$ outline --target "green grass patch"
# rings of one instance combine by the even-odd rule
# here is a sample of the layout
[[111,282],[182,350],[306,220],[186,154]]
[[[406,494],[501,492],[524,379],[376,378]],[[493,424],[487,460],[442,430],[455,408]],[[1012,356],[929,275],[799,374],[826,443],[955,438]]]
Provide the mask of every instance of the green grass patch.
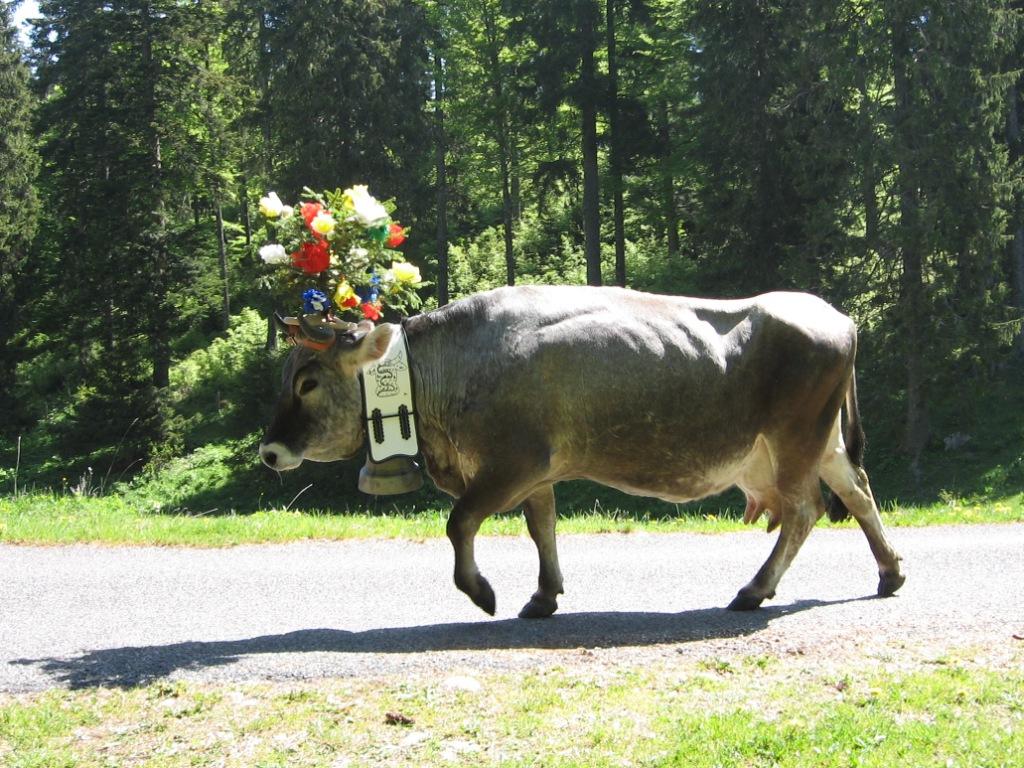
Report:
[[[185,513],[151,502],[118,496],[94,497],[65,494],[35,494],[0,498],[0,541],[14,543],[63,544],[83,542],[199,546],[227,546],[240,544],[273,543],[312,539],[389,538],[421,539],[444,536],[448,505],[409,511],[395,505],[327,511],[268,509],[246,514],[217,510],[206,513]],[[663,532],[722,533],[747,529],[733,511],[678,507],[676,514],[645,514],[641,512],[600,509],[564,514],[559,523],[560,533]],[[927,506],[893,506],[882,513],[887,525],[914,526],[945,524],[1024,522],[1024,494],[991,501],[974,503],[951,499]],[[520,514],[506,514],[487,520],[481,532],[486,535],[525,535],[525,525]]]
[[871,663],[828,669],[778,660],[763,665],[738,659],[725,671],[683,661],[648,666],[642,670],[611,668],[582,656],[579,664],[525,673],[488,674],[457,684],[444,676],[373,680],[332,680],[298,684],[198,684],[166,681],[133,690],[56,691],[0,698],[0,763],[11,766],[101,766],[131,763],[171,767],[195,765],[258,766],[470,765],[477,766],[741,766],[748,768],[819,766],[1015,766],[1024,763],[1024,678],[1018,662],[1004,671],[956,665],[893,671]]

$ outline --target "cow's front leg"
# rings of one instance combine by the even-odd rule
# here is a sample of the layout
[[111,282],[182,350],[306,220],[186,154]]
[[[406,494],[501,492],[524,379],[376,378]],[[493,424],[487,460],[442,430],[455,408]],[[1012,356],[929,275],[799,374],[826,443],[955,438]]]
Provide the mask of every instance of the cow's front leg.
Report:
[[469,596],[474,603],[489,614],[494,616],[496,605],[495,595],[492,588],[480,572],[475,561],[474,546],[475,537],[483,521],[492,514],[513,509],[523,501],[527,489],[534,487],[536,483],[522,480],[522,475],[510,472],[506,470],[500,474],[489,472],[477,475],[454,505],[447,524],[447,534],[453,546],[455,559],[454,570],[454,580],[457,587]]
[[563,593],[563,584],[558,559],[555,537],[556,509],[553,486],[548,486],[531,495],[524,503],[524,511],[529,532],[538,550],[540,567],[538,581],[538,589],[519,613],[520,618],[543,618],[549,616],[557,610],[557,596]]
[[487,613],[494,616],[496,608],[496,599],[492,588],[480,572],[475,561],[474,547],[475,537],[480,525],[489,513],[479,514],[471,506],[463,504],[464,496],[454,506],[447,524],[447,534],[453,546],[455,558],[454,573],[454,580],[457,587],[471,598],[473,602]]

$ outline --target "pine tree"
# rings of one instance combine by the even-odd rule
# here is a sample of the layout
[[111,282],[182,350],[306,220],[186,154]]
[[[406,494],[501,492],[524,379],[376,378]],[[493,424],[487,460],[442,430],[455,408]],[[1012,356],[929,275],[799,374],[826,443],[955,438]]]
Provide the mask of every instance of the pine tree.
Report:
[[1006,226],[1006,211],[1015,183],[1010,176],[1006,148],[999,138],[1009,109],[1005,98],[1016,76],[1002,71],[1002,64],[1019,34],[1008,3],[979,0],[950,0],[925,6],[911,0],[893,0],[885,5],[884,19],[893,87],[893,105],[887,119],[896,201],[880,236],[889,243],[900,279],[895,318],[906,365],[906,418],[904,446],[910,455],[915,474],[930,433],[929,402],[933,379],[961,379],[984,366],[998,340],[994,321],[1005,320],[1004,277],[1000,270]]
[[377,195],[397,198],[403,217],[424,215],[432,157],[431,127],[427,115],[432,65],[428,58],[428,25],[422,8],[409,0],[387,0],[372,4],[354,0],[328,3],[321,1],[282,6],[270,29],[268,108],[273,178],[281,193],[293,197],[305,186],[320,189],[366,182]]
[[209,138],[201,111],[193,109],[202,81],[207,42],[218,33],[210,4],[183,5],[171,0],[130,0],[114,3],[44,0],[40,7],[44,19],[35,32],[39,86],[47,96],[40,115],[45,131],[47,207],[64,212],[51,236],[56,261],[51,290],[59,294],[69,322],[63,330],[68,348],[78,350],[80,380],[71,384],[96,389],[93,413],[81,417],[81,437],[101,443],[123,434],[129,424],[140,422],[133,435],[140,441],[161,435],[157,394],[168,384],[172,342],[190,315],[182,311],[206,285],[195,278],[211,270],[202,260],[211,251],[200,247],[203,225],[196,222],[194,202],[202,190],[202,142]]
[[[1024,57],[1024,37],[1017,29],[1016,43],[1007,55],[1004,70],[1017,73],[1016,80],[1008,90],[1006,137],[1011,167],[1019,167],[1024,155],[1024,75],[1020,74],[1021,62]],[[1011,212],[1011,222],[1012,240],[1010,248],[1010,272],[1013,289],[1013,303],[1019,317],[1024,318],[1024,195],[1020,189],[1015,189]],[[1009,4],[1016,24],[1020,26],[1024,7],[1024,2],[1016,0]],[[1015,341],[1018,354],[1024,356],[1024,321],[1018,327]]]
[[511,19],[505,12],[502,0],[450,0],[444,3],[447,47],[446,64],[448,87],[446,93],[450,118],[447,130],[457,151],[455,158],[464,189],[462,196],[473,202],[463,218],[466,227],[475,230],[500,221],[505,269],[505,282],[511,286],[517,279],[515,229],[521,206],[521,137],[524,122],[523,95],[526,84],[523,76],[524,44],[517,45],[510,32]]
[[600,37],[600,12],[595,0],[573,0],[569,2],[545,0],[538,3],[515,4],[515,26],[518,33],[531,39],[534,44],[533,55],[528,64],[535,83],[532,99],[543,113],[552,116],[566,103],[574,105],[578,111],[583,187],[582,212],[585,257],[588,285],[602,284],[600,253],[600,195],[598,143],[598,115],[604,103],[604,88],[596,60]]
[[695,40],[691,46],[695,91],[700,94],[693,155],[703,177],[697,192],[699,210],[695,233],[698,248],[706,254],[711,277],[739,294],[791,286],[811,288],[807,281],[822,273],[822,260],[832,258],[832,245],[842,229],[834,215],[850,169],[843,154],[846,131],[843,94],[835,92],[827,76],[835,44],[833,7],[760,1],[734,4],[696,4],[690,23]]
[[25,295],[24,270],[36,224],[38,205],[35,183],[39,163],[32,128],[33,111],[35,106],[29,87],[29,71],[23,60],[23,53],[11,20],[12,4],[5,2],[0,7],[0,424],[12,428],[15,415],[11,393],[16,365],[19,356],[14,344],[15,333],[21,326],[19,315],[20,297]]

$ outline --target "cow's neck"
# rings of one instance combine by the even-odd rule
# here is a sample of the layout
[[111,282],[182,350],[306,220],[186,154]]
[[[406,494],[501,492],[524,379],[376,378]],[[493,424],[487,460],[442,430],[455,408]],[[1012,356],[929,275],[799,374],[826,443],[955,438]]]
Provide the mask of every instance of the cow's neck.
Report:
[[452,345],[444,323],[439,322],[435,312],[407,319],[404,323],[412,359],[411,365],[420,451],[428,474],[439,489],[457,497],[464,489],[464,478],[455,443],[454,427],[458,420],[457,414],[452,412],[453,400],[452,382],[463,380],[467,373],[466,362],[461,359],[459,347]]
[[375,463],[402,456],[413,457],[419,452],[416,421],[417,415],[414,399],[411,371],[411,359],[403,325],[396,325],[397,332],[392,335],[391,342],[383,357],[364,368],[360,376],[363,405],[363,414],[368,440],[370,457]]

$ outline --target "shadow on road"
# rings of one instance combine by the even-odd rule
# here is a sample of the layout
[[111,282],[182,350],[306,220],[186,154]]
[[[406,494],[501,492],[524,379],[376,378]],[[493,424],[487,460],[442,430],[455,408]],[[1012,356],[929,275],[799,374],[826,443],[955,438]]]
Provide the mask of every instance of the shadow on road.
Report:
[[711,639],[741,637],[756,633],[780,617],[814,608],[869,599],[865,597],[831,601],[807,600],[738,613],[715,607],[675,613],[633,612],[599,612],[559,614],[545,620],[533,621],[519,619],[376,629],[355,632],[338,629],[318,628],[230,641],[186,642],[165,645],[101,649],[70,658],[17,659],[10,664],[36,666],[54,678],[54,682],[73,688],[102,687],[131,687],[149,684],[178,670],[195,670],[232,664],[241,657],[258,654],[319,653],[356,654],[409,654],[426,652],[475,650],[605,648],[696,642]]

